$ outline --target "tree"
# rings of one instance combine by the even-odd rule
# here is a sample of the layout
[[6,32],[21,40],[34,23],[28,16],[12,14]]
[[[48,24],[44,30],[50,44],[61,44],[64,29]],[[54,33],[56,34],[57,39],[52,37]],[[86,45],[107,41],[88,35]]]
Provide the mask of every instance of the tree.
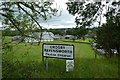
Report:
[[120,53],[120,42],[118,41],[120,38],[120,32],[119,34],[120,30],[120,17],[119,19],[120,15],[120,9],[118,8],[120,5],[119,6],[120,2],[120,1],[118,2],[114,2],[112,3],[112,7],[108,7],[107,13],[105,14],[107,21],[107,23],[102,25],[102,27],[98,29],[97,34],[97,41],[100,45],[104,46],[103,47],[106,51],[107,52],[110,54],[110,57],[113,53],[112,49],[116,49],[119,55]]
[[49,29],[48,31],[52,32],[54,34],[64,35],[64,30],[60,29]]
[[[20,32],[20,35],[24,37],[30,37],[34,38],[34,36],[29,36],[26,31],[32,32],[32,31],[35,26],[31,25],[34,23],[38,24],[37,25],[36,28],[37,26],[40,30],[40,32],[42,32],[42,28],[43,29],[41,25],[40,25],[38,20],[40,19],[38,18],[44,18],[42,19],[47,20],[47,18],[48,18],[55,15],[57,11],[56,9],[51,7],[52,3],[53,2],[4,2],[0,3],[0,11],[1,19],[3,20],[2,24],[3,22],[3,25],[9,25],[7,26],[11,29],[12,28]],[[40,43],[39,41],[38,46]],[[42,33],[41,36],[42,38]]]
[[116,49],[119,55],[120,53],[120,41],[119,43],[120,36],[120,32],[119,34],[120,30],[120,26],[119,22],[120,24],[120,19],[117,17],[120,17],[120,14],[119,16],[117,15],[114,17],[108,19],[110,20],[107,20],[107,23],[102,25],[102,27],[98,28],[97,35],[97,43],[101,45],[102,47],[103,45],[103,47],[106,51],[107,52],[110,54],[111,57],[113,53],[112,49]]
[[[45,20],[51,16],[55,16],[55,15],[57,11],[56,9],[51,7],[52,3],[53,2],[1,2],[0,5],[0,17],[2,21],[2,24],[4,28],[3,32],[4,32],[3,36],[2,37],[2,47],[0,48],[4,49],[2,51],[2,68],[3,78],[11,77],[11,74],[16,68],[17,71],[20,67],[22,65],[26,66],[23,62],[24,60],[22,61],[18,59],[16,59],[15,55],[14,57],[14,53],[13,46],[15,46],[20,43],[19,42],[11,44],[11,41],[8,41],[10,42],[4,40],[5,36],[9,34],[11,36],[13,31],[10,30],[14,29],[15,31],[15,32],[19,33],[20,36],[25,37],[35,38],[35,36],[31,36],[27,33],[33,33],[35,29],[38,29],[38,32],[42,32],[43,31],[43,27],[39,24],[39,18],[41,18]],[[26,68],[24,67],[25,70],[20,72],[18,71],[14,73],[15,76],[13,76],[12,77],[15,77],[16,75],[16,74],[20,74],[19,75],[19,77],[23,77],[25,78],[27,74],[27,78],[29,77],[30,79],[31,75],[29,75],[33,72],[28,72],[30,73],[26,72],[29,71],[28,68]],[[20,53],[25,53],[24,56],[29,55],[29,51],[24,50],[24,52],[20,52]],[[30,66],[35,68],[35,66],[33,65],[39,64],[41,63],[35,63],[37,62],[33,61],[30,63],[35,64]],[[41,42],[38,42],[38,46],[40,43]],[[42,39],[42,35],[41,33],[41,37]],[[23,56],[22,54],[21,54],[22,58]],[[25,42],[24,44],[26,44]],[[42,66],[41,64],[40,66]]]
[[[88,33],[87,32],[86,28],[94,24],[94,22],[98,19],[96,18],[101,17],[102,12],[104,4],[103,6],[101,3],[102,2],[92,2],[88,3],[84,2],[70,2],[66,3],[67,5],[67,9],[69,12],[71,14],[76,16],[75,20],[76,26],[76,27],[80,29],[78,30],[82,33],[80,33],[81,35],[78,34],[79,38],[80,37],[86,36],[84,35]],[[100,25],[100,20],[99,23]]]
[[[111,2],[111,4],[108,2],[105,3],[107,4],[102,4],[102,0],[101,2],[96,2],[92,1],[94,2],[87,2],[89,3],[83,2],[68,2],[67,5],[67,10],[68,10],[70,14],[78,16],[75,18],[76,26],[76,27],[80,29],[79,31],[82,32],[81,30],[85,30],[88,27],[92,25],[97,21],[99,23],[98,27],[101,27],[101,21],[102,17],[100,16],[104,15],[105,16],[107,21],[106,21],[107,23],[100,28],[98,29],[97,38],[97,42],[99,43],[100,41],[100,45],[103,45],[107,52],[111,54],[111,48],[116,45],[118,53],[119,51],[119,41],[117,41],[120,37],[118,36],[119,28],[118,30],[120,23],[119,17],[120,12],[118,11],[120,11],[119,7],[120,1],[116,2]],[[104,10],[106,6],[106,13],[103,14],[103,8]],[[114,38],[114,39],[112,38],[113,36]],[[111,34],[112,32],[112,36]],[[114,37],[113,35],[114,33]],[[111,30],[112,29],[114,30]],[[110,39],[112,40],[109,40]]]

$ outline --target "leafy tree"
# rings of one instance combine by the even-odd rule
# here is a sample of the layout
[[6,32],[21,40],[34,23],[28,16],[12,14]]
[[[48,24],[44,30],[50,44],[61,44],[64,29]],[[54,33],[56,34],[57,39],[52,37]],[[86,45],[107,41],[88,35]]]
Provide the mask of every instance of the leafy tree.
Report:
[[78,32],[80,33],[77,33],[79,37],[83,37],[86,33],[87,35],[87,31],[86,28],[92,25],[93,25],[93,24],[95,21],[101,14],[102,9],[103,5],[101,5],[101,2],[92,2],[88,3],[82,2],[68,2],[67,5],[67,9],[69,12],[71,14],[76,16],[75,20],[76,26],[78,29],[79,27]]
[[103,47],[106,51],[107,52],[110,54],[110,57],[113,53],[112,49],[116,49],[119,55],[120,53],[120,41],[119,43],[120,36],[120,32],[119,34],[120,30],[120,26],[119,22],[120,24],[120,19],[117,17],[120,17],[120,15],[118,16],[117,14],[116,16],[111,18],[108,20],[107,19],[107,23],[102,25],[102,27],[98,28],[97,35],[97,43],[101,45],[102,47],[103,45]]
[[[69,12],[71,14],[76,16],[75,20],[76,24],[76,27],[80,29],[79,31],[82,33],[82,31],[86,29],[88,27],[94,24],[94,22],[98,22],[99,24],[99,26],[97,26],[101,28],[98,28],[97,34],[97,42],[104,47],[104,48],[111,56],[111,50],[112,48],[116,48],[119,54],[120,51],[118,50],[120,49],[119,46],[119,41],[118,41],[120,38],[118,35],[120,22],[119,18],[120,16],[120,12],[118,11],[120,11],[119,7],[120,5],[120,1],[116,2],[110,2],[113,4],[111,4],[108,2],[105,3],[107,4],[102,4],[102,0],[101,2],[96,2],[92,1],[94,2],[87,2],[89,3],[83,2],[68,2],[67,5],[67,9]],[[105,22],[108,22],[101,27],[102,24],[101,23],[102,17],[100,16],[104,15],[105,16],[107,21]],[[103,10],[106,6],[106,13],[103,14]],[[112,40],[109,40],[110,39]]]
[[[2,63],[3,78],[14,77],[29,78],[31,77],[31,71],[29,71],[28,67],[25,68],[26,65],[22,63],[24,62],[22,61],[21,61],[14,56],[13,46],[15,46],[20,42],[12,44],[11,45],[11,41],[9,42],[4,40],[5,36],[8,35],[13,35],[14,32],[19,34],[20,36],[25,37],[36,38],[33,36],[31,36],[27,33],[32,33],[37,29],[38,32],[42,32],[43,31],[43,27],[39,24],[39,19],[41,18],[45,20],[46,20],[52,16],[55,16],[57,11],[56,9],[51,7],[52,3],[53,2],[44,2],[43,0],[40,2],[1,2],[0,5],[0,18],[2,21],[3,29],[4,27],[2,38],[3,39],[2,46]],[[14,74],[15,69],[18,70],[20,68],[24,68],[24,71],[18,72],[20,71],[16,71]],[[34,68],[35,68],[34,71],[36,70],[34,62],[30,62],[32,63],[31,67]],[[24,56],[29,55],[28,54],[28,50],[25,50],[24,53],[25,53]],[[40,43],[41,42],[38,42],[38,46]],[[16,31],[11,31],[13,29]],[[42,38],[42,33],[41,36]],[[22,56],[23,58],[23,55],[21,55]],[[13,72],[12,74],[10,73]],[[42,66],[41,64],[40,66]],[[22,66],[24,67],[21,67]]]
[[110,57],[113,53],[112,49],[116,49],[119,55],[120,53],[120,41],[119,43],[120,36],[120,32],[119,34],[120,30],[120,17],[119,19],[120,15],[120,9],[118,8],[120,5],[119,6],[120,1],[118,2],[114,2],[112,3],[112,7],[108,7],[107,13],[105,14],[107,21],[107,23],[102,25],[102,27],[98,29],[97,34],[97,42],[101,45],[103,46],[107,53],[108,52],[110,55]]
[[63,29],[49,29],[48,31],[52,32],[54,34],[64,35],[65,33]]
[[88,38],[91,38],[92,39],[91,42],[96,42],[96,32],[98,28],[96,27],[92,28],[89,29],[87,35],[88,33]]
[[[4,27],[7,28],[9,27],[11,29],[12,28],[20,32],[20,35],[24,37],[30,37],[34,38],[34,36],[30,36],[26,33],[31,32],[32,32],[35,27],[38,27],[40,30],[41,33],[43,28],[39,23],[39,18],[41,18],[45,20],[47,20],[47,18],[48,18],[55,15],[57,11],[56,9],[51,7],[52,3],[53,2],[46,2],[42,1],[40,2],[1,2],[0,5],[0,14],[2,20],[3,20],[2,24],[3,22]],[[36,26],[32,25],[34,24],[38,25]],[[7,24],[9,26],[7,27],[5,27]],[[40,43],[39,41],[38,46]],[[42,37],[42,34],[41,35]]]
[[70,28],[66,30],[66,35],[72,35],[76,36],[75,32],[76,34],[76,29],[74,28]]

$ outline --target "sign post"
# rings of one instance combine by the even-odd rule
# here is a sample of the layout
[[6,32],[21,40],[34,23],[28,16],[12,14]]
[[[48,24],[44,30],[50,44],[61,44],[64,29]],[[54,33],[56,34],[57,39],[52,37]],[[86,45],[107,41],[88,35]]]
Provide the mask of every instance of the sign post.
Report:
[[46,56],[46,71],[48,71],[48,58]]
[[[72,60],[74,59],[74,45],[66,44],[43,44],[43,50],[42,48],[43,52],[42,50],[42,56],[45,57],[46,57],[46,70],[48,70],[48,58],[59,58],[63,59]],[[67,66],[67,63],[66,64]],[[73,64],[74,64],[74,63],[73,62]]]

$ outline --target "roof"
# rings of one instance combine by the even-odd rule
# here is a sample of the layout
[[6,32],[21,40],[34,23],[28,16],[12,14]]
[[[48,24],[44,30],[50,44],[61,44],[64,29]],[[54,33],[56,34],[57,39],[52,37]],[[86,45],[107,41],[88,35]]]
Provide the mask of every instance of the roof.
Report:
[[42,35],[55,35],[51,32],[42,32]]
[[75,37],[72,35],[67,35],[64,37]]

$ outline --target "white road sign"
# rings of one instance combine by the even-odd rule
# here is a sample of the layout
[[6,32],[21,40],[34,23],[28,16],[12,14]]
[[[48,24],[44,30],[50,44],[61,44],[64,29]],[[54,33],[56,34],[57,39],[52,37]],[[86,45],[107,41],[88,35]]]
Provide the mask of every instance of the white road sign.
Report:
[[73,59],[74,57],[74,45],[64,44],[43,44],[43,57],[47,57],[60,58],[69,59]]
[[74,69],[74,60],[66,60],[66,72],[73,71]]

